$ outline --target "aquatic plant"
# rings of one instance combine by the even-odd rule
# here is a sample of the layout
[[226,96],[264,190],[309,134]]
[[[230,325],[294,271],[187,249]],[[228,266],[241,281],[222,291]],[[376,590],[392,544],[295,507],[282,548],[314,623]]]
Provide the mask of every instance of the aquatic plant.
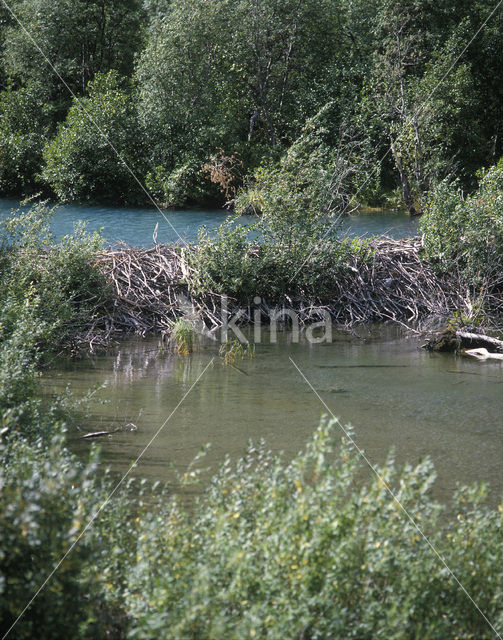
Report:
[[255,353],[255,347],[248,343],[244,344],[235,338],[231,338],[222,343],[219,349],[219,355],[222,360],[222,363],[227,366],[231,366],[235,364],[236,360],[240,360],[246,357],[253,358]]
[[187,355],[193,352],[194,346],[194,330],[190,322],[182,318],[180,318],[174,323],[171,336],[175,352],[181,355]]

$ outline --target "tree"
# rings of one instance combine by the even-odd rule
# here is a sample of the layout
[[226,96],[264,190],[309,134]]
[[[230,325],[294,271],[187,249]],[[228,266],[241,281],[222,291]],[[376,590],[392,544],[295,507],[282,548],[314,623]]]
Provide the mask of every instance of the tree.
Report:
[[236,203],[236,213],[259,213],[264,223],[266,237],[271,235],[274,242],[284,243],[291,247],[298,246],[304,251],[322,241],[334,226],[334,221],[344,214],[350,212],[350,198],[366,180],[371,153],[363,139],[357,137],[348,125],[334,127],[336,104],[328,103],[312,118],[308,120],[300,136],[288,149],[278,162],[259,167],[255,172],[247,190],[239,193]]
[[[453,171],[463,152],[466,157],[477,148],[477,131],[473,131],[476,94],[469,65],[456,61],[464,43],[455,31],[440,47],[432,34],[421,25],[422,17],[416,5],[408,0],[392,0],[383,3],[376,33],[380,33],[381,45],[374,55],[374,68],[364,89],[362,104],[363,121],[370,124],[371,135],[381,141],[382,150],[390,152],[399,181],[403,202],[412,215],[422,211],[424,204],[424,196],[435,183]],[[436,49],[428,49],[432,42]]]
[[134,173],[141,176],[143,172],[141,164],[143,152],[142,143],[136,112],[127,84],[116,72],[112,71],[107,74],[98,74],[89,86],[89,97],[75,100],[69,111],[66,119],[60,126],[56,136],[44,151],[45,167],[42,175],[61,201],[100,201],[114,203],[137,203],[145,200],[139,184],[111,146],[110,142]]
[[329,98],[321,86],[327,87],[331,70],[336,69],[343,41],[337,4],[327,0],[237,0],[195,0],[174,0],[169,15],[158,19],[138,66],[136,76],[139,88],[141,117],[148,135],[151,167],[162,166],[167,174],[193,162],[201,167],[220,147],[227,156],[239,151],[246,167],[254,166],[265,155],[292,142],[298,136],[307,117],[315,114]]
[[36,43],[74,93],[84,93],[88,82],[98,73],[114,69],[126,76],[132,72],[133,58],[142,43],[142,14],[140,0],[17,0],[13,5],[14,12],[26,31],[15,21],[5,30],[3,62],[7,74],[17,86],[22,86],[31,81],[35,81],[49,88],[51,99],[63,113],[71,102],[71,95],[37,48]]
[[35,189],[40,189],[41,186],[37,176],[41,166],[43,149],[49,138],[51,123],[52,109],[48,103],[48,91],[37,83],[30,83],[25,87],[15,90],[8,90],[0,94],[0,192],[4,195],[17,195],[21,193],[27,195]]

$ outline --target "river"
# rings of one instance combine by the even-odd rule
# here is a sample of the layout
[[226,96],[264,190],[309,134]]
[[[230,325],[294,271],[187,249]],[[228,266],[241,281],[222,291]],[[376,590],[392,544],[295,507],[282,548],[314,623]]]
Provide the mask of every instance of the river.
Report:
[[[182,472],[205,442],[213,445],[206,460],[214,470],[228,453],[235,459],[244,449],[248,440],[263,438],[273,450],[283,450],[290,458],[305,445],[325,408],[291,363],[292,358],[343,425],[351,423],[355,430],[355,438],[372,462],[382,463],[391,447],[395,447],[398,462],[414,462],[431,455],[438,473],[436,493],[443,498],[449,497],[458,482],[487,481],[499,490],[502,484],[503,416],[503,368],[498,362],[483,363],[451,355],[431,354],[420,349],[420,342],[397,326],[359,326],[355,334],[336,330],[331,344],[293,344],[289,333],[283,333],[275,345],[266,339],[256,345],[255,358],[239,362],[239,370],[221,365],[217,344],[207,339],[196,353],[186,357],[159,351],[157,338],[144,340],[137,338],[122,343],[109,354],[59,362],[43,375],[46,393],[60,392],[69,384],[77,398],[85,395],[89,389],[105,383],[105,388],[93,395],[87,429],[112,429],[132,422],[139,428],[99,439],[104,451],[104,462],[120,474],[128,469],[172,411],[176,410],[142,457],[136,473],[149,479],[168,480],[173,465]],[[87,220],[89,230],[100,229],[110,245],[122,241],[135,246],[151,246],[157,223],[157,242],[195,241],[201,224],[212,230],[224,220],[227,212],[210,210],[165,211],[165,219],[154,209],[127,209],[66,205],[57,207],[51,225],[56,238],[72,232],[75,220]],[[402,212],[372,212],[350,217],[343,222],[342,233],[367,237],[385,233],[397,238],[416,234],[417,222]],[[74,449],[84,456],[91,444],[76,431],[71,438]],[[0,203],[0,216],[6,215],[18,203],[4,199]],[[213,357],[214,361],[177,409],[175,408]],[[242,218],[244,224],[253,218]]]
[[[428,455],[433,459],[438,475],[435,492],[442,500],[451,495],[458,482],[487,481],[499,492],[503,481],[501,458],[503,447],[503,365],[493,362],[481,362],[448,354],[433,354],[420,349],[419,339],[392,325],[359,326],[354,334],[336,330],[330,344],[292,343],[290,332],[280,334],[276,344],[270,344],[267,333],[255,349],[255,357],[237,362],[239,369],[223,366],[218,356],[218,344],[207,339],[193,355],[181,356],[159,351],[157,339],[131,339],[109,354],[73,361],[63,360],[45,375],[45,389],[51,392],[62,391],[68,383],[79,397],[96,385],[105,383],[107,387],[93,396],[89,429],[110,429],[133,422],[139,430],[118,433],[100,439],[106,463],[119,472],[125,472],[171,413],[175,412],[143,455],[136,474],[156,481],[170,479],[172,466],[183,472],[203,444],[212,443],[206,461],[214,470],[227,454],[237,459],[249,439],[264,438],[271,449],[284,451],[289,458],[303,447],[325,409],[290,360],[290,356],[342,424],[353,424],[355,440],[373,463],[383,463],[390,448],[395,446],[397,461],[414,463]],[[75,433],[71,445],[84,455],[91,444]],[[216,359],[190,391],[192,386],[212,358]],[[177,405],[188,391],[187,396],[177,410]]]
[[[199,228],[204,225],[209,230],[217,228],[224,220],[229,213],[223,210],[166,210],[161,213],[153,208],[118,208],[76,205],[59,205],[54,212],[51,225],[53,234],[58,238],[71,233],[77,220],[87,221],[88,231],[101,230],[107,243],[114,244],[121,241],[134,246],[148,247],[153,245],[153,234],[157,224],[157,243],[196,242]],[[346,217],[341,223],[341,231],[349,235],[368,236],[387,234],[396,238],[414,235],[417,231],[417,220],[400,211],[368,212]],[[0,199],[0,219],[19,206],[18,200]],[[256,218],[249,216],[243,216],[240,221],[244,224],[255,222]]]

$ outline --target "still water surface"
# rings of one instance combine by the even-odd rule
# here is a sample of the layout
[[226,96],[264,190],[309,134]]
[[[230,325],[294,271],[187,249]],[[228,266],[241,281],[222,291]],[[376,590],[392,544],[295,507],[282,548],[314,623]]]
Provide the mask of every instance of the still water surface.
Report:
[[[157,242],[161,243],[182,242],[196,242],[199,228],[204,225],[209,230],[215,229],[224,221],[229,212],[222,210],[166,210],[163,217],[156,209],[98,207],[78,205],[59,205],[55,211],[51,225],[53,233],[58,239],[65,235],[72,233],[75,221],[86,220],[88,231],[100,230],[108,243],[112,244],[122,241],[133,246],[151,246],[153,242],[153,233],[158,223]],[[367,236],[386,234],[396,238],[415,235],[417,231],[417,221],[404,212],[387,211],[383,212],[362,213],[354,216],[349,216],[342,222],[342,231],[350,235]],[[17,200],[0,199],[0,220],[14,208],[20,206]],[[255,222],[257,218],[243,215],[240,219],[243,224]]]
[[[78,361],[63,361],[44,377],[47,391],[61,391],[69,382],[77,395],[83,394],[94,385],[105,382],[107,386],[92,399],[90,429],[101,429],[132,422],[138,426],[137,432],[117,433],[101,442],[106,463],[119,472],[125,472],[213,357],[217,358],[160,433],[139,463],[137,474],[151,479],[168,480],[173,465],[182,472],[205,442],[213,444],[206,462],[215,468],[227,453],[235,458],[242,453],[248,440],[264,438],[268,446],[292,456],[304,446],[325,409],[289,360],[291,356],[336,416],[355,427],[355,439],[372,462],[383,462],[391,446],[395,446],[397,460],[414,462],[431,455],[438,473],[436,495],[447,500],[458,482],[488,481],[498,494],[503,484],[503,365],[493,362],[480,362],[445,354],[432,354],[420,349],[418,338],[405,336],[401,328],[380,325],[357,328],[358,338],[343,331],[335,332],[333,344],[292,344],[290,333],[279,335],[277,344],[256,344],[255,358],[237,363],[242,371],[222,366],[218,356],[218,344],[209,341],[188,358],[159,352],[156,339],[127,341],[111,354]],[[75,435],[72,444],[78,452],[85,453],[91,444]],[[97,396],[107,404],[94,401]]]
[[[235,458],[241,454],[249,439],[265,438],[268,446],[292,456],[303,447],[319,420],[324,408],[288,359],[292,357],[337,417],[355,427],[357,443],[364,449],[372,462],[383,462],[391,446],[395,447],[398,461],[416,462],[427,455],[432,457],[438,473],[436,494],[447,499],[458,482],[489,481],[497,492],[503,484],[503,393],[503,365],[492,362],[483,363],[449,355],[431,354],[419,349],[419,340],[405,336],[400,328],[388,326],[358,328],[359,338],[344,332],[335,333],[332,345],[293,344],[288,333],[281,335],[277,344],[257,344],[255,358],[238,364],[242,371],[222,366],[218,356],[218,345],[209,341],[188,358],[158,351],[157,339],[127,341],[108,355],[74,361],[62,361],[44,376],[46,392],[62,391],[69,383],[77,396],[82,396],[96,384],[106,383],[106,388],[95,395],[90,406],[91,418],[85,429],[107,429],[133,422],[138,426],[138,431],[117,433],[101,441],[105,462],[118,472],[125,472],[213,357],[215,361],[163,429],[139,463],[138,474],[151,479],[168,479],[173,465],[182,472],[205,442],[213,445],[206,461],[215,468],[227,453]],[[225,218],[226,212],[197,210],[165,212],[174,229],[153,209],[127,209],[65,205],[57,208],[51,225],[56,238],[72,232],[76,220],[87,220],[89,230],[102,228],[105,240],[149,247],[155,225],[159,223],[157,242],[173,242],[179,233],[186,241],[196,241],[198,227],[216,228]],[[397,238],[416,234],[418,222],[399,212],[371,212],[348,218],[344,223],[345,233],[362,236],[386,233]],[[91,443],[75,434],[72,446],[84,455]],[[18,204],[11,200],[0,200],[0,218]]]

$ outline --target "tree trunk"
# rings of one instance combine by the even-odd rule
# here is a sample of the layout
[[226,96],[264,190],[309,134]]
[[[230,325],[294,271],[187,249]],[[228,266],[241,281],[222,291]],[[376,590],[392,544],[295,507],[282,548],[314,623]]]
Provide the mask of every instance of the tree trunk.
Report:
[[410,184],[402,164],[402,158],[396,150],[394,143],[390,142],[391,149],[400,178],[403,200],[410,215],[413,216],[419,215],[414,206],[414,201]]

